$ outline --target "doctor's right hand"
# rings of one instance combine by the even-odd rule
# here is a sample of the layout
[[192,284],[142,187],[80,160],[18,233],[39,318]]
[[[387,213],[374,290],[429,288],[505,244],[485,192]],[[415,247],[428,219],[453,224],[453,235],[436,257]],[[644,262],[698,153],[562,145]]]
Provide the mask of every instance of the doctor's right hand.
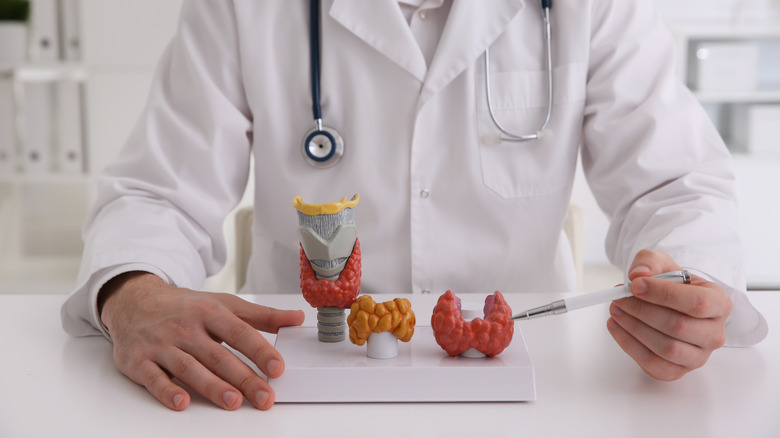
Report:
[[190,394],[171,379],[175,378],[223,409],[232,410],[239,408],[245,396],[257,409],[267,410],[274,404],[274,394],[269,384],[226,347],[222,342],[241,352],[269,377],[279,377],[285,368],[282,357],[257,330],[275,333],[280,327],[302,325],[305,314],[299,310],[279,310],[250,303],[234,295],[200,292],[171,286],[155,275],[143,272],[130,272],[116,277],[107,283],[100,292],[101,319],[110,332],[113,343],[113,358],[120,371],[135,382],[143,386],[164,405],[173,410],[183,410],[190,404]]

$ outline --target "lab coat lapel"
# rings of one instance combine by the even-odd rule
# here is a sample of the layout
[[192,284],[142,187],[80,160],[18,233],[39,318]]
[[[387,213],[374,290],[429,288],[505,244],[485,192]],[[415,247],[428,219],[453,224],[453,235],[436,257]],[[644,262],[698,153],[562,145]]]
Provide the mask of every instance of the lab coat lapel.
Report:
[[366,43],[403,68],[422,83],[425,79],[427,67],[425,59],[410,29],[401,12],[396,0],[362,0],[358,1],[340,0],[335,0],[329,12],[330,16],[344,27]]
[[437,92],[442,89],[469,66],[473,65],[484,52],[503,32],[511,21],[524,6],[526,0],[456,0],[453,4],[423,87],[418,107],[422,107],[426,101]]

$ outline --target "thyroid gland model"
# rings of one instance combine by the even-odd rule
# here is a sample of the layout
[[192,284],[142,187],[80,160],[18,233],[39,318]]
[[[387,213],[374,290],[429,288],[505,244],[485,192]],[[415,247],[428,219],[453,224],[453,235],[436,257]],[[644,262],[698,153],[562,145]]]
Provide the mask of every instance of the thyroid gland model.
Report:
[[341,201],[315,205],[304,203],[301,196],[294,197],[292,203],[298,214],[299,221],[298,234],[300,241],[300,285],[304,299],[313,307],[318,308],[318,339],[323,342],[339,342],[346,338],[347,330],[345,309],[350,307],[360,292],[361,264],[360,245],[354,218],[354,210],[360,199],[356,193],[349,201],[345,196]]
[[398,356],[398,341],[409,342],[413,336],[416,319],[409,300],[405,298],[398,298],[382,303],[377,303],[368,295],[361,295],[352,305],[347,321],[349,328],[349,338],[351,342],[359,346],[367,344],[366,356],[377,359],[388,359]]
[[461,300],[448,289],[438,300],[431,317],[431,324],[436,342],[451,356],[481,357],[498,355],[510,344],[513,336],[514,323],[511,319],[512,311],[501,293],[497,291],[486,298],[482,312],[483,318],[473,316],[474,309],[467,309],[465,305],[461,305]]

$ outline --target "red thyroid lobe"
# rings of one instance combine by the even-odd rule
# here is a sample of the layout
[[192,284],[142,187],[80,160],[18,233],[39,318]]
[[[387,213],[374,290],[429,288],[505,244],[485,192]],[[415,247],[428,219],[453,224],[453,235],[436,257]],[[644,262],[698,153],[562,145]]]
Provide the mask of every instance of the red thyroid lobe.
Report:
[[472,348],[488,356],[494,356],[499,354],[511,343],[514,329],[514,322],[510,319],[512,315],[511,309],[499,291],[487,297],[486,301],[484,318],[476,318],[468,322],[463,319],[460,307],[460,300],[448,289],[438,300],[431,317],[431,324],[436,342],[451,356],[456,356]]
[[337,281],[332,281],[325,279],[317,279],[302,246],[300,250],[300,285],[304,299],[314,308],[330,307],[349,308],[356,298],[360,291],[361,277],[361,256],[359,239],[356,239],[353,250]]

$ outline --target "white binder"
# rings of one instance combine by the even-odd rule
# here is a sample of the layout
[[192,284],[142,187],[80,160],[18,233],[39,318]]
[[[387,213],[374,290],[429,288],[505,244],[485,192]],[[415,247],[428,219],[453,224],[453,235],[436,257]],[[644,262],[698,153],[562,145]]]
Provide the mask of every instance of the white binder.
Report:
[[59,36],[59,29],[58,4],[57,0],[30,0],[31,11],[30,12],[30,27],[31,47],[30,53],[32,61],[55,62],[60,59],[59,50],[60,45]]
[[22,172],[35,174],[46,173],[52,170],[52,148],[54,137],[54,116],[53,112],[54,104],[54,87],[52,82],[27,82],[24,87],[24,107],[23,111],[24,121],[24,134],[21,151]]
[[28,29],[26,23],[22,22],[0,21],[0,70],[4,70],[12,68],[24,63],[27,59],[28,45]]
[[60,39],[62,58],[67,61],[80,61],[82,52],[80,22],[80,0],[59,0],[59,11]]
[[55,106],[56,122],[54,153],[54,170],[64,173],[81,173],[85,172],[84,151],[83,120],[81,87],[82,83],[78,81],[64,81],[56,82],[56,102]]
[[17,169],[15,113],[14,108],[13,83],[10,79],[4,79],[0,78],[0,175],[4,176],[15,173]]

